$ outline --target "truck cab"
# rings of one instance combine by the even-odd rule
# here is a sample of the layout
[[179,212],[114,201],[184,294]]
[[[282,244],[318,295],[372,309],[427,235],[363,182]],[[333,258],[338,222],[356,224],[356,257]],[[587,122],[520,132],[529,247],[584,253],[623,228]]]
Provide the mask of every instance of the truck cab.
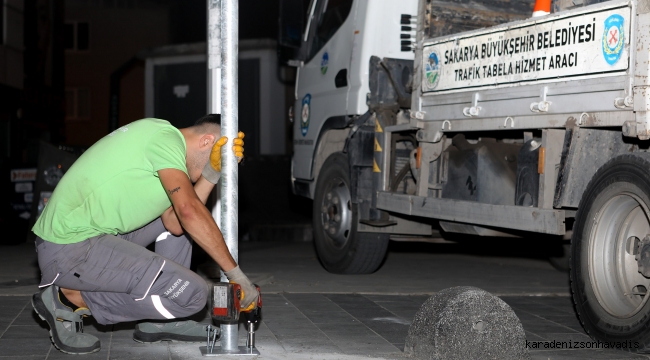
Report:
[[[371,272],[377,269],[385,253],[389,234],[365,234],[358,231],[357,198],[350,187],[350,164],[347,160],[345,145],[352,128],[352,120],[368,112],[367,96],[370,91],[370,59],[374,56],[395,58],[413,62],[417,15],[417,0],[392,1],[388,0],[311,0],[307,7],[302,0],[282,0],[281,5],[280,44],[294,53],[288,64],[297,67],[294,104],[289,112],[293,123],[293,149],[291,183],[294,193],[312,199],[320,195],[314,202],[314,226],[318,255],[327,270],[339,273]],[[372,254],[372,262],[364,266],[367,256],[355,256],[363,253],[357,241],[361,237]],[[323,169],[327,173],[323,179]]]

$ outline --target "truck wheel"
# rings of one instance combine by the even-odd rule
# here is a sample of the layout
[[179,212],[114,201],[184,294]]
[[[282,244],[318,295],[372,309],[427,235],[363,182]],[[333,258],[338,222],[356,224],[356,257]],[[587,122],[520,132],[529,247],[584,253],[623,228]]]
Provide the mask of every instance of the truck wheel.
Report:
[[648,157],[637,155],[622,155],[611,160],[596,172],[583,195],[576,218],[571,245],[571,288],[577,313],[586,331],[594,338],[601,341],[615,341],[627,344],[627,351],[643,351],[650,348],[650,308],[648,292],[650,280],[639,273],[636,258],[638,242],[650,233],[650,162]]
[[326,160],[320,172],[316,185],[313,207],[313,227],[315,248],[320,261],[326,270],[333,273],[346,274],[367,274],[376,271],[380,266],[385,256],[389,240],[389,234],[363,233],[357,232],[358,218],[356,208],[351,201],[349,168],[346,156],[341,153],[334,153]]

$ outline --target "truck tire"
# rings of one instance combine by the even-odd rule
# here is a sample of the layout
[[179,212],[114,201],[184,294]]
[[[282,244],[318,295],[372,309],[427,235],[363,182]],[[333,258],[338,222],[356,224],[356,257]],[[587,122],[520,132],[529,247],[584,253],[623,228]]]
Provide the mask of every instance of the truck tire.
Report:
[[650,348],[650,303],[647,291],[650,287],[650,280],[639,273],[635,257],[638,241],[650,233],[650,158],[645,154],[629,154],[614,158],[598,170],[588,185],[582,197],[576,217],[571,245],[571,265],[570,276],[571,288],[577,314],[587,333],[596,340],[626,344],[625,350],[647,352]]
[[326,270],[332,273],[343,274],[367,274],[376,271],[381,265],[386,253],[389,241],[389,234],[365,233],[357,232],[358,217],[356,207],[351,201],[349,167],[347,157],[341,153],[333,153],[324,163],[317,180],[313,206],[313,221],[314,241],[316,252],[321,263]]

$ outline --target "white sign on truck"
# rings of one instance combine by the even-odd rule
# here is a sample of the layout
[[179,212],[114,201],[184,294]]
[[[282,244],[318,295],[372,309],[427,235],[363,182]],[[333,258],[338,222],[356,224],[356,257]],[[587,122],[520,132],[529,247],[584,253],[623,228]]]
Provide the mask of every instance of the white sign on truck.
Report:
[[487,86],[505,86],[533,81],[546,80],[599,73],[606,73],[627,70],[629,63],[630,17],[630,7],[626,6],[586,13],[556,17],[545,20],[527,21],[503,28],[499,28],[476,32],[460,37],[424,44],[423,53],[423,69],[422,92],[438,92]]

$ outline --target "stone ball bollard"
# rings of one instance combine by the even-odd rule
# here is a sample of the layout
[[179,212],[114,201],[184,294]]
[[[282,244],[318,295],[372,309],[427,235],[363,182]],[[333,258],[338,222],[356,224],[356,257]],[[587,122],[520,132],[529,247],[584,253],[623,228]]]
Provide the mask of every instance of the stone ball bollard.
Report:
[[461,359],[489,359],[512,360],[530,359],[525,343],[526,339],[522,324],[512,309],[501,299],[481,289],[473,287],[453,287],[441,291],[431,297],[422,305],[409,329],[404,348],[405,354],[421,359],[442,359],[446,360]]

